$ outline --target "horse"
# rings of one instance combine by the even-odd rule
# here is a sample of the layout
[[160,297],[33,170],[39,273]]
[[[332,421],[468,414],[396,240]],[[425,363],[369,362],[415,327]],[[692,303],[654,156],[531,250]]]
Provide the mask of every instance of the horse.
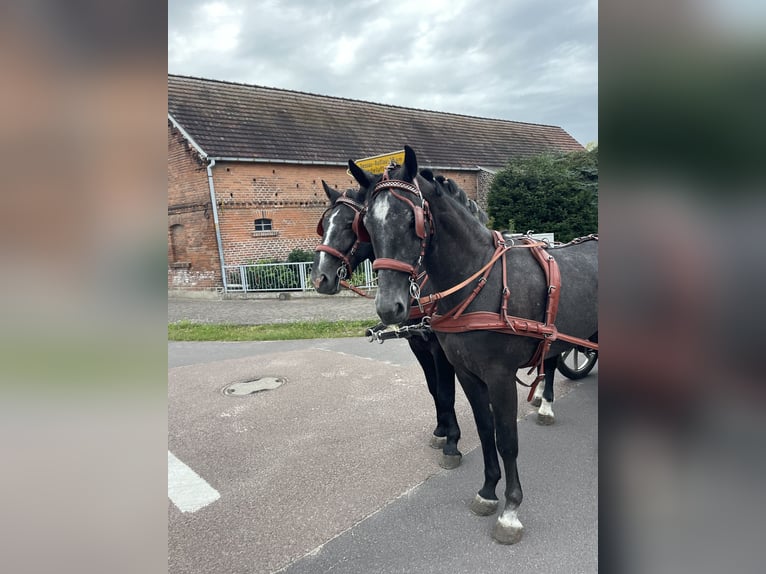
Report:
[[[422,264],[437,294],[416,299],[434,310],[431,325],[464,390],[474,412],[484,459],[484,482],[470,506],[477,515],[494,515],[499,505],[495,490],[501,476],[497,453],[502,457],[506,479],[505,504],[493,528],[493,539],[504,544],[518,543],[524,532],[518,513],[523,497],[518,471],[517,394],[513,382],[516,371],[534,361],[551,377],[559,354],[575,345],[598,347],[589,342],[597,339],[598,241],[581,240],[558,248],[546,248],[523,241],[509,240],[485,227],[426,171],[419,174],[416,153],[406,145],[404,163],[364,183],[366,203],[358,233],[362,239],[370,238],[376,258],[373,268],[378,271],[378,289],[375,302],[377,314],[384,324],[399,324],[407,318],[415,277]],[[560,276],[560,283],[550,278]]]
[[[321,244],[316,247],[311,276],[312,284],[319,293],[332,295],[340,292],[342,279],[350,278],[356,268],[366,259],[375,260],[370,242],[360,242],[356,232],[365,200],[364,194],[359,190],[348,189],[342,193],[332,188],[323,179],[322,184],[331,206],[322,214],[316,231],[322,238]],[[447,359],[435,335],[429,331],[418,330],[411,336],[407,336],[408,344],[424,373],[428,389],[434,401],[436,413],[436,425],[429,443],[433,448],[443,450],[439,465],[448,470],[458,467],[463,456],[457,446],[461,435],[454,407],[455,393],[454,369]],[[414,327],[421,321],[415,308],[406,323]]]
[[[322,243],[317,247],[312,269],[311,279],[317,291],[324,294],[336,294],[341,290],[341,279],[351,276],[360,263],[366,259],[375,260],[370,242],[359,240],[358,234],[368,186],[375,176],[357,166],[349,159],[349,170],[360,186],[358,190],[348,189],[342,193],[330,187],[322,180],[323,189],[330,202],[330,207],[321,215],[316,233],[322,237]],[[456,444],[460,435],[453,425],[454,415],[454,369],[448,365],[437,339],[429,333],[421,331],[422,341],[408,337],[410,346],[424,371],[429,390],[436,404],[437,425],[430,443],[435,448],[444,448],[444,455],[439,464],[446,469],[458,464],[461,456]],[[537,422],[543,425],[551,425],[556,421],[552,406],[554,399],[554,366],[571,379],[580,378],[589,372],[579,373],[570,369],[564,371],[563,361],[557,360],[549,363],[543,385],[536,386],[531,402],[533,406],[538,407]],[[462,202],[471,215],[483,224],[488,223],[488,216],[454,181],[437,175],[435,180],[458,201]],[[407,325],[415,323],[423,314],[414,312],[414,308],[410,311],[412,320]],[[427,282],[423,292],[429,294],[431,287]],[[443,401],[437,398],[440,391]],[[456,433],[454,440],[451,433]]]

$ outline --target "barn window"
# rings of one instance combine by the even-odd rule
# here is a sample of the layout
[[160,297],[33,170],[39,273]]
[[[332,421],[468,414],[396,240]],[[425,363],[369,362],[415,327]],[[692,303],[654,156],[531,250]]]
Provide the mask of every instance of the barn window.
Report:
[[254,227],[256,232],[261,231],[272,231],[272,219],[262,218],[254,220]]

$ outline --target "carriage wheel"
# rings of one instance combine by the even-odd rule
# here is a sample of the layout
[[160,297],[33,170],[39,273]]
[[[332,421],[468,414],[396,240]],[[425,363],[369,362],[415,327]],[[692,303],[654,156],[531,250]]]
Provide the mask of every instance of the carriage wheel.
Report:
[[598,352],[594,350],[583,347],[574,347],[562,353],[559,357],[557,368],[563,375],[572,380],[576,380],[581,379],[588,375],[594,367],[598,359]]

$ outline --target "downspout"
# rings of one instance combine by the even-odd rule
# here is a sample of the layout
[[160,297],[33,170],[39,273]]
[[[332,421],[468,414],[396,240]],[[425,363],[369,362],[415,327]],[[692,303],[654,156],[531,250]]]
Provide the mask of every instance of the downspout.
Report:
[[212,207],[217,245],[219,256],[224,293],[228,293],[227,279],[225,269],[224,255],[220,230],[219,223],[217,205],[212,170],[216,163],[215,158],[209,158],[209,162],[207,166],[207,172],[210,195]]

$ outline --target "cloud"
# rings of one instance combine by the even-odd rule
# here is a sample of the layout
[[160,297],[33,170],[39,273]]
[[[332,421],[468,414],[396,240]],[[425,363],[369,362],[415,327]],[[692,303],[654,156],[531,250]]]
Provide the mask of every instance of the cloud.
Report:
[[[187,17],[183,18],[178,22],[169,22],[168,39],[168,67],[192,67],[199,61],[216,60],[230,56],[238,46],[241,29],[240,17],[244,9],[231,3],[217,1],[192,5]],[[177,9],[168,14],[178,13]]]
[[169,68],[171,72],[411,107],[521,121],[560,125],[582,143],[597,139],[597,6],[595,0],[538,2],[527,0],[514,2],[425,0],[418,2],[363,0],[358,2],[290,0],[252,3],[240,1],[194,2],[169,1]]

